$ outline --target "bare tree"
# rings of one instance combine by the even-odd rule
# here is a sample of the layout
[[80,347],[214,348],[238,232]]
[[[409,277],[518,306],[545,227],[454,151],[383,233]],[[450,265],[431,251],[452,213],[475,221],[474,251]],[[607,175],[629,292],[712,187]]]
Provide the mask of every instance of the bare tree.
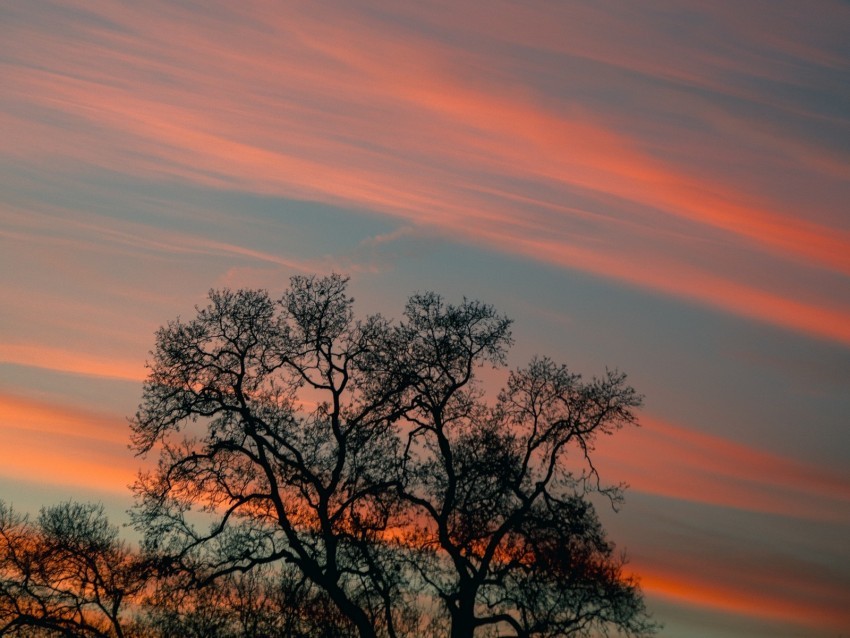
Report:
[[[134,445],[143,454],[158,446],[159,466],[155,472],[141,476],[135,488],[139,501],[135,520],[145,534],[148,551],[169,555],[179,569],[211,580],[229,573],[280,561],[296,566],[309,581],[319,587],[364,637],[395,634],[405,599],[397,552],[387,550],[389,533],[400,504],[393,487],[399,482],[398,442],[387,397],[376,391],[366,401],[357,389],[368,380],[363,368],[382,342],[388,324],[378,316],[356,322],[342,276],[319,279],[298,277],[277,305],[263,291],[211,292],[209,304],[190,322],[175,321],[160,330],[143,401],[133,423]],[[201,524],[187,515],[192,507],[200,507],[207,517]]]
[[127,603],[144,588],[146,571],[118,536],[118,530],[109,524],[100,505],[69,502],[42,509],[35,522],[15,511],[0,500],[0,636],[78,636],[82,638],[124,638]]
[[633,423],[640,398],[615,371],[588,382],[543,358],[512,374],[494,406],[487,404],[475,376],[481,365],[503,366],[511,342],[510,321],[485,304],[469,301],[453,307],[431,292],[411,297],[401,322],[394,324],[376,315],[356,321],[344,278],[337,275],[323,278],[296,277],[277,303],[263,291],[211,291],[210,304],[189,321],[173,321],[159,331],[140,408],[133,421],[133,443],[139,454],[158,453],[158,469],[138,478],[135,523],[145,535],[145,550],[161,557],[168,569],[203,585],[273,564],[292,569],[364,637],[397,636],[447,624],[453,638],[481,633],[521,637],[589,634],[590,630],[614,628],[633,635],[653,632],[636,581],[624,575],[587,496],[598,491],[618,503],[619,488],[603,486],[590,457],[596,437]]
[[413,338],[421,344],[430,342],[441,372],[422,379],[409,399],[408,463],[403,497],[417,508],[419,524],[410,531],[409,544],[420,549],[411,563],[445,607],[451,619],[451,637],[472,636],[477,630],[517,637],[586,635],[612,627],[632,636],[653,632],[647,615],[635,579],[622,575],[622,560],[613,554],[587,494],[596,490],[616,503],[621,499],[620,488],[602,486],[590,455],[596,437],[635,421],[632,409],[640,405],[640,397],[624,383],[625,377],[613,371],[588,383],[547,359],[535,359],[528,368],[513,373],[493,409],[480,402],[469,371],[476,338],[450,316],[468,314],[470,309],[435,307],[429,321],[413,330]]
[[246,572],[231,572],[200,587],[191,586],[184,573],[157,580],[155,589],[144,601],[143,613],[138,625],[143,638],[170,638],[177,635],[186,638],[355,638],[358,632],[349,619],[342,615],[325,593],[289,564],[275,566],[263,565]]

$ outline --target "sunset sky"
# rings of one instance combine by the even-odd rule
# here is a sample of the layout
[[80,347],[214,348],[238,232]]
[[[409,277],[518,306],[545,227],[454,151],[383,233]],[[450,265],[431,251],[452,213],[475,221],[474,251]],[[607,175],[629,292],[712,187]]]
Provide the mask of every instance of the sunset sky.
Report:
[[[842,0],[671,0],[375,1],[5,0],[0,8],[0,498],[26,511],[65,499],[102,500],[118,522],[132,502],[127,486],[143,462],[129,452],[127,417],[135,413],[155,328],[177,316],[190,317],[212,287],[263,287],[279,295],[292,274],[346,272],[359,312],[399,316],[408,294],[425,290],[486,301],[515,320],[511,368],[543,353],[588,376],[616,366],[646,398],[640,427],[599,442],[596,458],[604,478],[631,484],[623,511],[601,513],[613,541],[627,552],[665,637],[836,637],[850,634],[850,6]],[[487,374],[494,391],[502,377]]]

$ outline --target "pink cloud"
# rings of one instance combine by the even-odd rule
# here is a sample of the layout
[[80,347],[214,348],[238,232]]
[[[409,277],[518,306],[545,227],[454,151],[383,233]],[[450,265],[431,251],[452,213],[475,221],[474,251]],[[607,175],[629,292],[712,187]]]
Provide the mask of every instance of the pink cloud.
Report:
[[36,367],[56,371],[98,377],[141,382],[146,376],[143,361],[121,361],[112,356],[96,356],[74,350],[52,347],[35,343],[0,343],[0,362]]
[[[442,233],[566,267],[580,269],[831,340],[850,344],[850,310],[831,294],[814,294],[812,286],[794,283],[795,263],[850,276],[850,233],[811,216],[799,217],[765,191],[755,195],[684,166],[673,166],[644,149],[644,142],[598,115],[571,104],[544,101],[520,80],[469,75],[485,59],[425,35],[380,30],[384,26],[343,10],[332,22],[319,7],[263,16],[264,31],[238,11],[227,38],[221,38],[215,13],[199,23],[171,7],[173,22],[164,23],[158,12],[104,4],[94,7],[115,23],[129,25],[146,37],[134,37],[92,24],[85,27],[83,41],[66,39],[59,33],[42,33],[35,48],[19,33],[19,56],[42,69],[7,64],[4,73],[12,100],[47,114],[39,120],[3,113],[3,124],[37,143],[28,145],[6,142],[3,151],[28,161],[55,164],[64,159],[149,176],[375,210]],[[696,237],[707,231],[725,234],[734,250],[756,256],[763,253],[790,274],[778,287],[757,274],[724,272],[721,254],[694,254],[692,263],[666,255],[646,255],[641,240],[676,242],[675,233]],[[705,60],[645,59],[629,55],[630,37],[621,49],[600,50],[584,35],[569,47],[586,47],[589,57],[640,67],[646,74],[703,77]],[[568,203],[575,190],[647,208],[650,213],[581,211],[581,207],[534,205],[539,189],[552,193],[546,199]],[[528,45],[529,32],[521,29],[512,37],[505,25],[532,19],[526,9],[515,8],[486,21],[490,36]],[[280,257],[220,243],[199,248],[266,261],[282,261]],[[814,163],[836,165],[836,160],[808,149]],[[57,128],[50,115],[75,120],[79,126]],[[554,34],[542,31],[541,46],[555,46]],[[602,17],[585,8],[587,24],[596,25]],[[631,236],[622,229],[630,225],[638,230]],[[615,21],[615,31],[629,26]]]
[[822,520],[848,522],[850,509],[850,476],[818,468],[721,437],[648,417],[642,419],[643,427],[624,430],[612,438],[601,441],[595,455],[602,476],[620,476],[625,478],[635,490],[683,500],[751,511]]

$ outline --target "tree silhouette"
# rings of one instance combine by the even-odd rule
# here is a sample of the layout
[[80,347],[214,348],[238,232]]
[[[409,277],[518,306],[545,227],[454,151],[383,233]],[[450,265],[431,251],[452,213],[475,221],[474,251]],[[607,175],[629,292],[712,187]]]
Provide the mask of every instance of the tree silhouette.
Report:
[[117,538],[118,529],[109,523],[100,504],[69,502],[43,509],[34,521],[0,501],[0,636],[12,638],[294,638],[354,638],[358,631],[321,590],[289,565],[263,565],[245,573],[233,572],[198,587],[189,574],[169,570],[167,564],[158,566]]
[[81,638],[125,638],[124,618],[127,612],[128,602],[143,590],[148,570],[118,537],[118,529],[108,524],[102,506],[69,502],[42,509],[35,522],[15,511],[0,500],[0,636],[73,636]]
[[637,583],[624,575],[587,496],[595,490],[617,502],[619,489],[603,486],[590,458],[596,436],[633,423],[640,398],[614,371],[588,382],[543,358],[512,374],[494,406],[488,404],[474,374],[484,363],[503,367],[510,342],[510,321],[489,306],[471,300],[454,307],[432,293],[412,296],[397,324],[376,315],[357,321],[343,276],[295,277],[279,302],[263,291],[210,291],[210,303],[189,321],[176,320],[159,330],[140,409],[133,420],[133,445],[140,454],[158,454],[157,470],[139,476],[134,521],[145,537],[144,547],[173,573],[202,586],[268,566],[295,572],[364,637],[414,635],[446,624],[451,637],[488,633],[517,636],[588,635],[591,630],[614,628],[632,636],[652,632]]
[[292,567],[284,565],[272,566],[266,565],[244,572],[230,573],[200,588],[189,586],[181,576],[156,580],[156,589],[143,603],[144,612],[138,622],[139,634],[145,638],[171,638],[176,635],[185,638],[356,638],[357,630],[323,592]]
[[[208,579],[278,561],[290,563],[322,590],[363,636],[395,635],[398,620],[409,612],[398,558],[387,533],[400,505],[396,488],[400,474],[398,442],[393,423],[400,416],[387,409],[389,396],[377,390],[366,399],[357,389],[370,380],[364,369],[380,347],[388,326],[379,316],[355,322],[343,277],[293,279],[291,288],[277,305],[263,291],[211,292],[209,305],[187,324],[176,320],[160,330],[142,404],[133,424],[134,446],[143,453],[160,444],[158,471],[140,477],[136,490],[140,500],[135,519],[146,536],[146,550],[169,555],[178,569]],[[205,530],[185,516],[192,506],[200,506],[210,519]]]
[[630,634],[651,631],[635,581],[624,577],[590,503],[585,497],[589,491],[601,492],[617,503],[621,496],[618,487],[602,487],[590,454],[596,437],[635,422],[633,411],[642,401],[620,373],[612,372],[588,382],[548,359],[534,359],[527,368],[513,372],[493,408],[484,403],[473,373],[482,359],[501,364],[509,342],[508,323],[488,306],[466,301],[460,306],[445,305],[436,294],[413,296],[392,339],[391,364],[376,387],[397,387],[397,410],[404,412],[405,456],[401,497],[414,508],[407,544],[418,549],[410,564],[441,602],[451,619],[451,636],[459,638],[488,627],[517,636],[577,635],[610,624]]

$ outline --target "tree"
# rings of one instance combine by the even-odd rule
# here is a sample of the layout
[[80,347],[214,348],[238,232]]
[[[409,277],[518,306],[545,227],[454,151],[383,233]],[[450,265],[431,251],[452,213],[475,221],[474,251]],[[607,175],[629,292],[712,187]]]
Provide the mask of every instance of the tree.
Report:
[[186,638],[355,638],[357,633],[351,622],[341,614],[325,594],[295,569],[286,565],[270,566],[264,565],[246,572],[232,572],[199,588],[188,586],[185,575],[175,574],[175,578],[164,578],[156,580],[156,588],[143,603],[144,612],[138,624],[143,638],[170,638],[177,635]]
[[0,501],[0,636],[31,638],[208,638],[353,638],[357,633],[351,622],[343,616],[323,591],[311,583],[296,569],[287,565],[261,566],[246,573],[232,572],[198,589],[185,574],[159,567],[118,539],[118,529],[110,524],[99,504],[68,502],[42,509],[35,522]]
[[118,530],[109,524],[100,505],[68,502],[41,510],[35,522],[15,511],[0,500],[0,636],[74,636],[82,638],[124,638],[127,603],[143,589],[147,570],[118,537]]
[[[535,359],[528,368],[512,373],[495,407],[489,408],[475,400],[476,393],[454,388],[470,385],[465,375],[435,392],[430,378],[416,394],[410,419],[417,425],[408,435],[409,448],[417,450],[407,474],[403,497],[418,509],[421,522],[411,535],[411,544],[433,560],[413,560],[413,565],[444,604],[451,619],[451,637],[471,636],[479,627],[517,636],[585,635],[610,624],[631,635],[651,631],[636,582],[621,573],[622,561],[613,557],[613,546],[606,539],[591,502],[585,498],[590,491],[600,491],[616,502],[621,498],[618,487],[602,487],[589,455],[596,436],[635,421],[631,409],[641,401],[620,374],[611,372],[588,383],[547,359]],[[469,347],[449,348],[462,359],[469,358]],[[583,463],[569,465],[570,452],[577,452]],[[424,332],[444,340],[441,329]]]
[[[145,536],[145,549],[200,586],[268,565],[286,565],[319,591],[363,637],[404,635],[446,618],[452,636],[472,636],[477,630],[510,632],[514,636],[582,635],[594,627],[615,627],[634,635],[651,631],[636,582],[624,576],[586,496],[596,490],[617,501],[619,490],[602,486],[590,458],[595,437],[634,422],[640,398],[617,372],[587,383],[545,358],[513,373],[495,405],[488,405],[474,375],[481,365],[503,366],[511,343],[510,321],[486,304],[468,301],[453,307],[431,292],[410,298],[402,320],[395,324],[377,315],[356,321],[343,276],[296,277],[277,303],[265,291],[210,291],[210,303],[188,322],[175,320],[158,331],[142,402],[133,422],[133,444],[140,454],[158,453],[158,467],[137,480],[135,522]],[[431,598],[435,611],[423,614]]]
[[[384,541],[399,506],[394,486],[399,481],[398,442],[392,422],[399,416],[386,411],[388,397],[377,391],[364,401],[357,389],[364,381],[364,366],[375,355],[388,328],[379,316],[355,322],[343,278],[294,278],[290,289],[277,305],[263,291],[211,292],[209,305],[187,324],[176,320],[160,330],[142,405],[133,423],[134,445],[143,454],[160,445],[158,471],[140,477],[136,490],[139,500],[135,519],[145,534],[148,551],[167,554],[179,569],[207,580],[280,560],[290,564],[324,592],[365,638],[382,632],[394,637],[399,620],[407,614],[397,554]],[[211,521],[204,531],[185,515],[192,506],[200,506]],[[313,406],[297,403],[300,390]]]

